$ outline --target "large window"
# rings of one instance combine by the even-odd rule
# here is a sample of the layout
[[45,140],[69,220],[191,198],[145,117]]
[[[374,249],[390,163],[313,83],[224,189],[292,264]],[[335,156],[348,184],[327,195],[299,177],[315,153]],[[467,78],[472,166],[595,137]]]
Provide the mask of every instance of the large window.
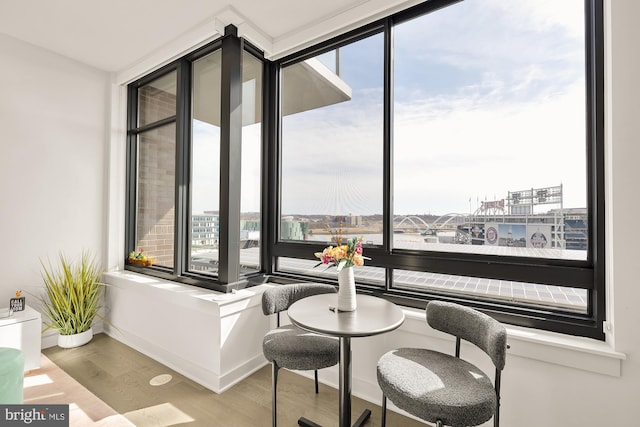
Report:
[[189,269],[209,274],[216,274],[218,270],[219,220],[220,156],[220,114],[221,92],[221,51],[217,50],[195,61],[192,66],[192,116],[191,149],[192,156],[191,167],[191,182],[190,212],[191,226],[189,227],[191,247]]
[[250,54],[245,52],[243,56],[242,81],[242,160],[241,190],[240,255],[240,263],[242,271],[251,272],[258,272],[261,267],[260,253],[261,245],[261,210],[262,140],[263,64]]
[[[263,63],[257,50],[247,45],[251,53],[243,48],[243,43],[232,31],[223,38],[131,84],[129,88],[127,238],[126,252],[143,251],[153,264],[145,267],[130,265],[126,267],[148,274],[221,290],[226,290],[260,271],[261,226],[262,220],[262,157]],[[238,203],[235,209],[228,209],[232,195]]]
[[[383,36],[379,33],[369,37],[283,67],[281,73],[282,134],[281,149],[282,153],[280,239],[328,242],[337,238],[348,238],[355,234],[365,234],[368,242],[382,244],[383,177],[380,173],[383,163]],[[338,64],[331,68],[326,65],[327,58],[333,58]]]
[[[560,9],[535,0],[487,2],[480,0],[468,0],[438,11],[403,22],[394,27],[394,98],[393,135],[394,163],[393,246],[397,248],[526,258],[549,258],[555,261],[587,260],[589,244],[589,212],[587,208],[587,179],[584,2],[580,0],[565,1]],[[424,276],[417,274],[413,282],[405,275],[396,281],[399,287],[429,288],[586,313],[589,307],[587,289],[557,288],[549,293],[546,284],[530,285],[531,292],[525,292],[522,283],[485,280],[486,286],[477,286],[474,278],[418,280]],[[441,280],[452,285],[444,288],[437,285]],[[460,287],[461,280],[470,286]]]
[[224,291],[248,278],[336,283],[335,270],[316,268],[315,252],[351,236],[363,236],[369,262],[355,271],[359,292],[375,294],[420,309],[431,299],[454,301],[476,307],[508,323],[603,339],[604,303],[604,240],[603,57],[602,0],[565,0],[558,2],[527,0],[431,0],[274,61],[264,61],[259,50],[230,33],[129,86],[127,251],[143,248],[157,260],[152,267],[127,266],[136,271]]
[[489,2],[478,0],[469,0],[394,26],[394,247],[424,250],[583,260],[587,259],[588,238],[585,81],[584,3],[580,0],[566,0],[560,9],[535,0]]
[[175,166],[176,129],[174,121],[170,119],[176,115],[176,72],[171,72],[140,87],[138,91],[138,123],[143,130],[137,134],[137,193],[135,239],[135,248],[142,248],[160,266],[171,268],[174,262]]
[[[461,301],[487,310],[506,321],[602,338],[603,285],[602,203],[597,191],[602,182],[602,109],[600,63],[600,1],[568,0],[559,5],[531,0],[467,1],[431,1],[280,61],[280,178],[279,233],[275,248],[278,272],[320,278],[332,276],[313,268],[313,253],[344,236],[363,235],[371,261],[357,270],[362,291],[381,292],[410,304],[435,298]],[[337,62],[336,72],[308,81],[300,79],[298,70],[326,57]],[[321,83],[349,90],[314,92]],[[306,103],[292,111],[292,100]],[[342,99],[330,96],[345,93]]]

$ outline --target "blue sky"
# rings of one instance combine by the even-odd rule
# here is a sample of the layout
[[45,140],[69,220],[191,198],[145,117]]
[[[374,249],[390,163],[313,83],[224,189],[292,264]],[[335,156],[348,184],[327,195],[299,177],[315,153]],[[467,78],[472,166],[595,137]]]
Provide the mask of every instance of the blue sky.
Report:
[[[461,3],[399,25],[395,30],[394,137],[394,210],[396,214],[445,213],[474,211],[481,201],[505,198],[508,191],[563,185],[565,207],[585,207],[584,77],[582,0],[467,0]],[[368,215],[382,212],[382,130],[383,36],[379,34],[341,48],[341,77],[353,90],[352,100],[312,111],[295,114],[283,118],[283,214]],[[194,197],[194,211],[209,209],[207,201],[217,197],[217,190],[211,188]],[[243,194],[243,211],[259,210],[257,194]],[[217,140],[217,130],[197,128],[193,134],[202,136],[199,145],[212,138]],[[243,180],[256,183],[258,168],[243,168]],[[247,133],[257,136],[257,130],[246,129]]]
[[[394,210],[396,214],[467,212],[475,210],[481,201],[505,198],[508,192],[563,184],[565,207],[585,207],[584,120],[584,65],[581,20],[582,2],[578,0],[555,2],[540,0],[468,0],[397,26],[395,31]],[[352,101],[284,118],[283,213],[368,214],[382,212],[382,37],[375,36],[341,49],[342,77],[353,90]]]

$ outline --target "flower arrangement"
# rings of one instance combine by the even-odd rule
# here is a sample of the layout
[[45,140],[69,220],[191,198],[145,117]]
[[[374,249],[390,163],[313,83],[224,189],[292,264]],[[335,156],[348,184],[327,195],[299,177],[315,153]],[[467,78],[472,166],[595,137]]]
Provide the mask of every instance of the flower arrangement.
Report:
[[335,246],[337,247],[330,246],[324,249],[323,252],[318,252],[314,255],[321,260],[315,267],[323,264],[329,267],[336,266],[339,273],[344,268],[355,266],[360,266],[364,265],[364,260],[367,260],[371,258],[363,256],[363,249],[362,245],[363,237],[354,237],[347,240],[346,244]]
[[153,265],[153,259],[145,254],[143,248],[138,251],[134,251],[130,252],[128,258],[128,262],[131,264],[143,266],[149,266]]

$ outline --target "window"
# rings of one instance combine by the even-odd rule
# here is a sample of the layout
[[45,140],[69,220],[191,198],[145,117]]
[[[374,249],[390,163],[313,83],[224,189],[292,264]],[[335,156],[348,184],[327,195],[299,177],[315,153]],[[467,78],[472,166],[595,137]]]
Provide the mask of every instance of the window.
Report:
[[138,89],[138,123],[143,130],[137,134],[137,157],[139,161],[137,167],[137,194],[135,240],[135,248],[143,248],[147,255],[153,258],[156,265],[171,268],[174,261],[174,225],[175,203],[174,193],[175,179],[175,142],[176,129],[175,125],[176,105],[176,71],[154,79]]
[[[260,272],[261,225],[262,219],[262,158],[263,62],[260,52],[237,37],[236,31],[231,25],[224,37],[129,85],[127,237],[126,253],[142,249],[153,261],[153,266],[143,267],[127,265],[127,268],[157,276],[223,291]],[[230,199],[237,196],[237,210],[230,209]]]
[[[579,0],[563,2],[563,8],[551,8],[537,1],[489,2],[470,0],[403,22],[394,27],[394,207],[393,248],[506,257],[547,258],[557,261],[587,261],[589,238],[587,201],[586,98],[585,70],[584,3]],[[448,287],[451,291],[492,297],[532,305],[588,312],[587,289],[559,288],[552,295],[545,284],[530,285],[535,292],[524,292],[520,283],[501,280],[478,291],[475,285]],[[397,280],[399,286],[417,287],[418,275],[415,281]],[[426,288],[441,280],[435,279],[422,281]],[[467,276],[464,281],[472,285],[475,279]],[[446,279],[444,283],[461,283]]]
[[189,230],[191,248],[189,270],[214,275],[218,272],[219,220],[220,156],[220,121],[221,85],[221,51],[217,50],[193,62],[192,69],[192,107],[191,151],[192,155],[191,168],[191,197],[190,204],[191,226]]
[[585,104],[585,48],[583,16],[584,5],[580,0],[563,2],[563,8],[549,8],[539,1],[491,2],[468,0],[439,11],[404,22],[394,27],[394,248],[577,260],[586,260],[588,244],[587,179]]
[[[281,80],[282,125],[281,130],[281,198],[280,239],[326,242],[355,235],[365,235],[368,243],[382,244],[383,179],[381,173],[383,161],[383,35],[378,33],[329,51],[282,67]],[[331,68],[325,65],[329,57],[338,63]]]
[[[461,301],[489,311],[506,322],[602,338],[603,294],[602,202],[597,193],[602,183],[602,76],[597,73],[601,60],[601,1],[570,0],[558,5],[534,0],[467,1],[431,1],[280,60],[280,172],[279,236],[274,248],[278,272],[320,278],[331,276],[314,269],[313,253],[338,237],[364,235],[371,261],[359,271],[358,282],[363,293],[369,290],[418,306],[433,298]],[[313,61],[337,65],[320,78],[304,81],[299,70]],[[336,102],[329,89],[315,95],[317,86],[336,80],[352,91]],[[353,147],[349,162],[341,157],[347,147]],[[291,109],[292,100],[307,103]]]
[[241,270],[248,272],[257,272],[261,270],[260,250],[261,246],[261,211],[262,139],[263,63],[245,51],[243,55],[242,116],[242,159],[241,196],[240,249],[240,260]]
[[317,268],[314,253],[344,238],[363,235],[369,262],[355,271],[359,292],[377,294],[405,305],[422,308],[431,299],[457,301],[483,310],[504,322],[604,340],[604,232],[603,0],[534,1],[431,0],[274,61],[266,61],[257,49],[238,37],[231,25],[224,37],[129,85],[127,251],[143,248],[157,260],[153,267],[126,266],[132,270],[219,290],[228,290],[242,280],[309,280],[336,283],[336,271]]

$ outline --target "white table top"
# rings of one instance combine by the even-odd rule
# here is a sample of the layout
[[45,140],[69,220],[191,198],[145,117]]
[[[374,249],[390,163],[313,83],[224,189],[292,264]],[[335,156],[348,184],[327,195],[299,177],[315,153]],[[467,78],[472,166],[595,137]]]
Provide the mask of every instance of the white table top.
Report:
[[12,315],[9,317],[0,318],[0,326],[3,326],[23,322],[32,320],[41,319],[41,315],[39,312],[27,305],[24,310],[20,311],[14,311]]
[[321,294],[301,299],[290,306],[287,312],[292,323],[302,328],[326,335],[348,337],[364,337],[384,333],[398,328],[404,322],[404,313],[398,306],[384,299],[367,295],[356,295],[357,301],[357,307],[355,311],[345,312],[330,309],[330,307],[337,307],[338,294]]

